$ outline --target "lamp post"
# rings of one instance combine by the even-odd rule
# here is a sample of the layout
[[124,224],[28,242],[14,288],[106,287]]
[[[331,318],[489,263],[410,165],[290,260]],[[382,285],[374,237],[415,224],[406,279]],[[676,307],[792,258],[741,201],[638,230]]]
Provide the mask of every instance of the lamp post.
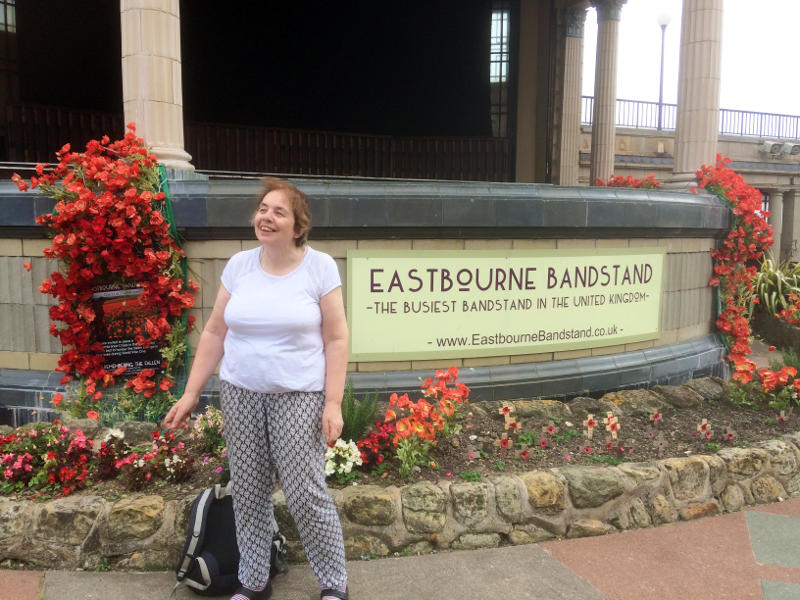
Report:
[[659,94],[658,111],[657,130],[662,131],[663,98],[663,88],[664,66],[665,33],[667,25],[670,23],[670,14],[665,12],[658,15],[657,22],[661,29],[661,49],[660,72]]

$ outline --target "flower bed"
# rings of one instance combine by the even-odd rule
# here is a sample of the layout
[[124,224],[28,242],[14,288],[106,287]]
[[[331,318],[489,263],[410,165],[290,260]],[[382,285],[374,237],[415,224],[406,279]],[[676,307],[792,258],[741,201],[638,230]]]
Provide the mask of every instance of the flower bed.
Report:
[[[800,436],[797,417],[791,414],[781,423],[772,408],[757,410],[728,402],[731,390],[718,380],[702,379],[681,386],[616,392],[599,399],[581,398],[566,403],[550,400],[523,400],[510,403],[483,403],[472,406],[474,428],[493,427],[494,433],[479,433],[488,457],[469,457],[470,448],[451,443],[462,434],[469,440],[469,413],[463,414],[462,432],[440,442],[447,453],[430,455],[445,465],[449,455],[464,462],[465,468],[452,473],[425,467],[400,480],[395,457],[383,461],[394,469],[366,474],[355,483],[331,489],[342,519],[349,558],[380,556],[538,542],[550,538],[595,535],[739,510],[744,506],[800,495]],[[224,477],[218,456],[224,452],[223,424],[211,411],[198,420],[196,430],[183,438],[194,459],[195,472],[190,479],[168,483],[156,481],[165,474],[142,466],[136,478],[125,475],[51,500],[29,500],[30,492],[0,499],[0,559],[30,562],[52,568],[90,568],[110,564],[117,568],[173,568],[183,544],[189,507],[199,490]],[[626,448],[636,429],[641,443],[620,455],[615,444],[607,450],[601,416],[592,440],[565,434],[573,421],[587,427],[588,411],[613,405],[619,439]],[[303,560],[299,539],[281,492],[275,493],[276,517],[288,539],[293,560]],[[149,454],[163,443],[151,436],[152,425],[125,423],[119,430],[131,447],[144,442]],[[519,434],[535,430],[549,445],[531,449],[528,458],[520,458]],[[101,439],[110,432],[94,421],[68,422],[70,428],[91,427],[79,439]],[[677,443],[660,452],[647,427],[658,428]],[[722,415],[735,420],[737,433],[732,440],[724,440]],[[518,433],[507,434],[508,414],[519,424]],[[503,432],[513,443],[501,459]],[[143,461],[147,464],[164,465],[157,452]],[[565,449],[575,448],[575,458],[565,461]],[[588,441],[595,449],[591,454],[581,451]],[[504,471],[496,470],[499,460],[504,460]],[[661,423],[651,422],[655,410]],[[154,473],[149,482],[142,475]]]
[[[569,467],[492,475],[479,482],[423,481],[400,487],[354,486],[332,491],[342,520],[348,558],[370,557],[537,542],[558,537],[582,537],[656,525],[739,510],[746,505],[769,502],[800,495],[800,433],[760,443],[751,448],[725,448],[716,453],[607,467]],[[196,491],[135,494],[114,500],[86,493],[43,502],[0,498],[0,560],[35,562],[39,568],[91,568],[111,564],[116,568],[150,569],[173,569],[183,545],[189,508]],[[281,492],[274,495],[278,523],[289,539],[290,557],[302,561],[302,550]]]

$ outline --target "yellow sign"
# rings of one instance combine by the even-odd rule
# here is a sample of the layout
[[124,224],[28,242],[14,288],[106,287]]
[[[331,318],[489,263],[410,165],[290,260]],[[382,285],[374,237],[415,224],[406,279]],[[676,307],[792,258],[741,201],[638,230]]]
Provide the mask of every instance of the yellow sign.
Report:
[[660,334],[662,287],[666,249],[657,248],[558,251],[347,251],[347,297],[351,361],[476,357],[523,354],[605,346],[658,338]]

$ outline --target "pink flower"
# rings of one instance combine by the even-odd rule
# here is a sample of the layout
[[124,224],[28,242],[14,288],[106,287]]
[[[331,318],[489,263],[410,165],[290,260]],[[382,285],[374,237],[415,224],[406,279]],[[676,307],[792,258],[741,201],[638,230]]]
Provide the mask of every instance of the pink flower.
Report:
[[222,467],[220,466],[221,467],[216,467],[218,468],[214,471],[219,474],[220,473],[222,472]]

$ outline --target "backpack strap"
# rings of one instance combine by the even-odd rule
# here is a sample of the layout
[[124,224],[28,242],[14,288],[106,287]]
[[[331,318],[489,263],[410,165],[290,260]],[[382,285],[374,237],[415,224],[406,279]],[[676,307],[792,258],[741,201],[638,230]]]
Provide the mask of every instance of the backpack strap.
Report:
[[230,480],[224,487],[220,484],[216,484],[213,489],[215,498],[219,500],[223,498],[232,494],[232,483]]
[[[183,580],[191,565],[192,561],[196,559],[195,553],[198,547],[201,545],[204,532],[202,526],[205,520],[210,507],[215,489],[208,488],[203,492],[197,502],[194,521],[191,525],[192,529],[191,537],[185,550],[181,564],[177,572],[177,578],[180,583]],[[217,484],[216,488],[221,487]]]

